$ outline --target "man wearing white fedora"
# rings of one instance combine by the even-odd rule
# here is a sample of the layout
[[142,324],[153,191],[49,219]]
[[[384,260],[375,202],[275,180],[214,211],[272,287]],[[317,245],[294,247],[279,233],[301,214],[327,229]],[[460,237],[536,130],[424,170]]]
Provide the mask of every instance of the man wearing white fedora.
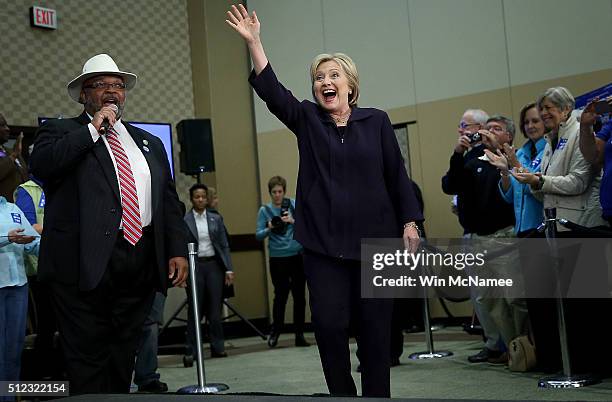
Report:
[[164,293],[169,285],[184,286],[187,276],[186,244],[188,235],[162,143],[157,137],[122,121],[127,92],[134,88],[137,78],[134,74],[121,71],[110,56],[99,53],[84,64],[82,73],[67,85],[68,93],[72,99],[84,105],[84,112],[76,118],[49,120],[39,129],[30,161],[32,173],[43,181],[46,196],[45,227],[41,241],[38,274],[39,280],[48,282],[57,315],[61,342],[68,370],[71,394],[90,393],[122,393],[129,392],[136,348],[144,320],[149,313],[156,289]]

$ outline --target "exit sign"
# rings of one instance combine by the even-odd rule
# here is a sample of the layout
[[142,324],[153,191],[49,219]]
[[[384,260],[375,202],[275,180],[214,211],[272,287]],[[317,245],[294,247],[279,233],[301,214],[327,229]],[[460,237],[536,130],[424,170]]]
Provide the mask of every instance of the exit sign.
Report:
[[30,9],[31,26],[49,29],[57,29],[57,15],[56,10],[37,6],[32,6]]

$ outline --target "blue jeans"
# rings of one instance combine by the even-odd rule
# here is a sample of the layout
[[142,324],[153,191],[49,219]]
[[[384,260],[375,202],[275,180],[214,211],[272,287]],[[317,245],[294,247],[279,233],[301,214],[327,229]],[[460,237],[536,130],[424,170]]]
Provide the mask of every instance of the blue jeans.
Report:
[[134,383],[139,386],[142,386],[159,379],[161,375],[157,372],[158,364],[158,360],[157,356],[158,350],[158,340],[159,326],[163,320],[163,313],[165,301],[165,296],[157,291],[150,312],[143,325],[143,329],[139,344],[135,365]]
[[[19,380],[21,356],[25,338],[28,300],[28,284],[20,286],[13,286],[0,288],[0,381],[14,381]],[[4,397],[0,396],[0,401],[13,401],[14,397]]]

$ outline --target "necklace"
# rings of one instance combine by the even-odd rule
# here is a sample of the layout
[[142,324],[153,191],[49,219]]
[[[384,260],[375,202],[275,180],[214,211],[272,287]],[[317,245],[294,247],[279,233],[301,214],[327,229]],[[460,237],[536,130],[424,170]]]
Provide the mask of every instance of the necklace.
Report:
[[337,116],[330,114],[333,120],[335,121],[336,125],[346,125],[350,117],[351,113],[351,109],[349,109],[348,112],[343,115]]

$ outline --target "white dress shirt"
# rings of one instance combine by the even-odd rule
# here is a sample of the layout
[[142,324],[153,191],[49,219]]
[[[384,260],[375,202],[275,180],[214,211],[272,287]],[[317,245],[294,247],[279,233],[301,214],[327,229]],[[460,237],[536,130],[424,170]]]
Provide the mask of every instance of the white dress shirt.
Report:
[[[117,134],[120,141],[129,160],[135,182],[139,205],[141,221],[143,227],[150,225],[152,218],[151,174],[148,164],[140,148],[144,144],[137,144],[119,119],[113,127]],[[114,155],[107,140],[105,135],[101,135],[91,123],[88,125],[91,136],[94,142],[101,138],[107,149],[113,163],[118,182],[118,175],[117,166]],[[91,120],[93,118],[88,114]],[[119,188],[121,192],[120,184]]]
[[211,241],[209,232],[208,228],[207,217],[207,213],[205,209],[201,214],[196,212],[194,208],[193,213],[194,217],[198,234],[198,257],[210,257],[215,255],[215,251]]

